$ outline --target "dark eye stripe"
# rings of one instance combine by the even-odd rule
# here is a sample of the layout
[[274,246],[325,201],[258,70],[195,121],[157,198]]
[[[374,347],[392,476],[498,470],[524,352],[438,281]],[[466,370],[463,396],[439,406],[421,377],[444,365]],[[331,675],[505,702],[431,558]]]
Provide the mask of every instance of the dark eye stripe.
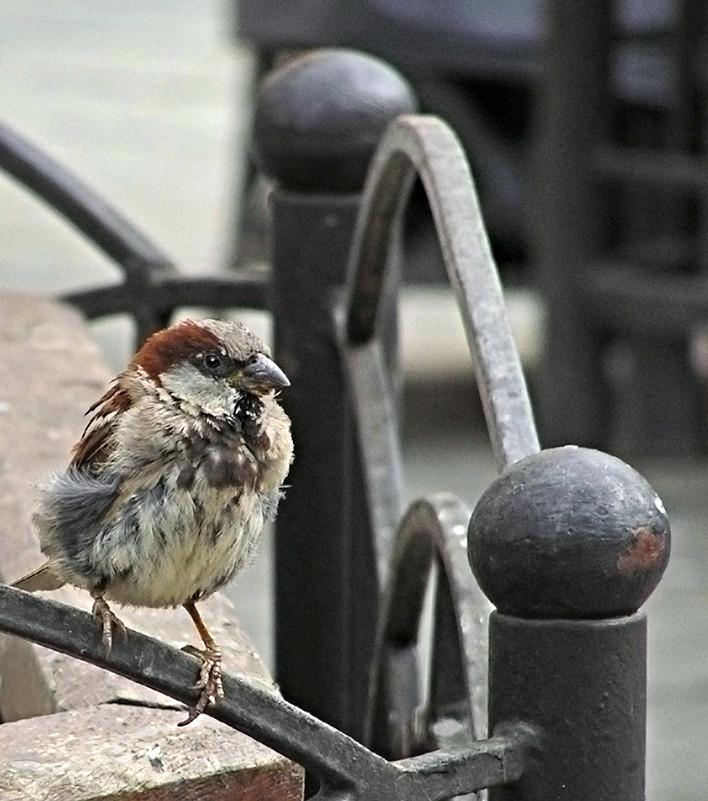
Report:
[[224,376],[234,369],[240,367],[241,363],[231,357],[223,350],[213,350],[203,351],[197,354],[194,362],[204,374],[218,377]]

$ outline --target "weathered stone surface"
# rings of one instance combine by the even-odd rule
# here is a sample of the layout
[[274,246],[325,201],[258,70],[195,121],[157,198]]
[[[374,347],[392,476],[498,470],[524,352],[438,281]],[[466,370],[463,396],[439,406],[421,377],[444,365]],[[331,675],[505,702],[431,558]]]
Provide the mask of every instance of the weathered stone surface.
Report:
[[41,560],[37,539],[31,529],[31,517],[35,503],[34,487],[51,471],[63,469],[68,460],[71,447],[81,433],[84,413],[105,386],[110,377],[101,362],[99,353],[88,337],[80,316],[68,308],[47,301],[18,294],[0,293],[0,540],[2,547],[0,574],[6,582],[35,567]]
[[34,718],[0,726],[0,798],[6,801],[86,801],[90,799],[160,801],[177,798],[181,801],[264,800],[291,801],[302,797],[301,772],[291,763],[249,738],[209,718],[202,718],[184,729],[176,726],[184,714],[176,711],[116,705],[103,705],[87,709],[55,714],[48,718]]

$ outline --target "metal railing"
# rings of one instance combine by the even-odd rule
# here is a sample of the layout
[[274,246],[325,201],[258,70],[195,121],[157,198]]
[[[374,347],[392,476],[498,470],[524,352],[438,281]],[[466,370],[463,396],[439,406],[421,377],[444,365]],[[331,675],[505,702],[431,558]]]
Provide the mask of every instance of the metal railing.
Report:
[[[439,120],[412,115],[411,93],[394,72],[375,60],[337,50],[297,58],[265,81],[255,119],[260,166],[273,180],[273,255],[270,273],[183,280],[161,253],[84,187],[14,134],[0,130],[0,164],[46,199],[124,267],[125,283],[68,297],[90,316],[119,311],[134,314],[142,337],[182,305],[270,307],[274,315],[277,358],[293,381],[286,401],[299,451],[276,528],[276,677],[287,701],[226,675],[226,696],[207,712],[302,764],[318,781],[318,799],[445,799],[490,788],[490,799],[639,801],[643,797],[646,675],[646,618],[637,610],[655,587],[668,561],[670,536],[664,508],[647,482],[627,465],[604,453],[571,447],[539,451],[532,412],[469,171],[453,133]],[[485,492],[471,516],[452,495],[420,500],[404,513],[397,423],[396,310],[400,220],[414,176],[422,179],[468,338],[500,476]],[[134,632],[105,657],[93,620],[86,613],[0,585],[0,629],[105,667],[186,703],[195,701],[193,657]],[[426,588],[434,580],[429,686],[420,693],[420,620]],[[498,609],[490,616],[488,670],[485,638],[487,609],[480,587]]]

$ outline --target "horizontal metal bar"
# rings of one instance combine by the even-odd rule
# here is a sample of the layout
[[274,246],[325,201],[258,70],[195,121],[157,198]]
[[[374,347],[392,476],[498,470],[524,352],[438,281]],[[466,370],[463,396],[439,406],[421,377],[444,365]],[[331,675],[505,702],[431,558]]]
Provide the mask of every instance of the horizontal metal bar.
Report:
[[131,280],[118,284],[81,290],[63,295],[62,300],[75,306],[89,319],[124,312],[129,314],[138,306],[146,302],[155,313],[170,313],[182,306],[201,306],[217,308],[244,308],[264,310],[268,308],[268,296],[270,284],[270,274],[266,271],[247,271],[243,270],[229,275],[205,275],[196,277],[175,275],[157,276],[154,281]]
[[242,308],[265,310],[269,309],[270,272],[266,270],[240,270],[227,275],[203,275],[194,277],[180,276],[164,276],[158,280],[159,305],[171,311],[181,306],[204,306],[216,308]]
[[443,799],[496,786],[511,784],[519,780],[528,766],[532,753],[538,749],[538,733],[531,727],[519,722],[503,733],[465,748],[445,751],[438,751],[396,762],[397,767],[405,773],[410,772],[418,781],[424,776],[428,783],[427,790],[430,798]]

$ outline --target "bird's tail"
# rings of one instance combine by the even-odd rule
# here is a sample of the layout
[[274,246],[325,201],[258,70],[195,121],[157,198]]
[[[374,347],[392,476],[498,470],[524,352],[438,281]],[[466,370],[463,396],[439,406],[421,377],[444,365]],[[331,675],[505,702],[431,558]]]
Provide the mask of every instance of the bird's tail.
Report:
[[64,580],[59,577],[52,567],[50,561],[46,563],[13,583],[11,586],[31,592],[43,590],[54,590],[59,588],[65,584]]

